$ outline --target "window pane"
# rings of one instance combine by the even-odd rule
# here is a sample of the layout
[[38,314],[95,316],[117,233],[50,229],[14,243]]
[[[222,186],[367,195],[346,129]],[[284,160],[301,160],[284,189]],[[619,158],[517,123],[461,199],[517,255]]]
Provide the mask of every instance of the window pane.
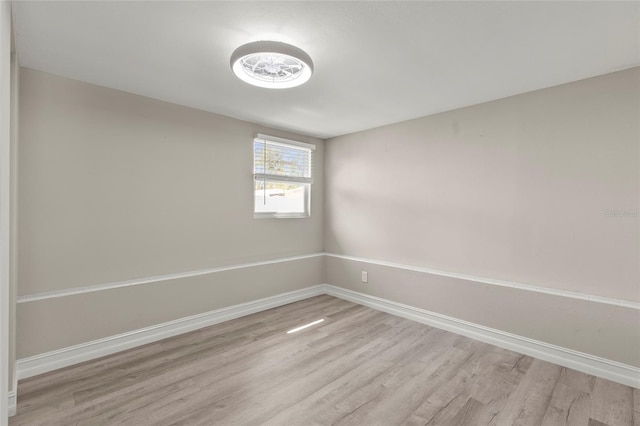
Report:
[[306,213],[306,202],[305,191],[308,184],[274,182],[259,180],[255,180],[255,213],[297,213],[302,214]]

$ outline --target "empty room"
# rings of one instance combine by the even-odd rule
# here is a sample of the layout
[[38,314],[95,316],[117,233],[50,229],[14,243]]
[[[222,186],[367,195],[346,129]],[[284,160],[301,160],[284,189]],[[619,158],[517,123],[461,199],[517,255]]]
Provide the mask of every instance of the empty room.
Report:
[[640,426],[640,1],[468,1],[0,1],[0,9],[0,425],[364,425],[543,425]]

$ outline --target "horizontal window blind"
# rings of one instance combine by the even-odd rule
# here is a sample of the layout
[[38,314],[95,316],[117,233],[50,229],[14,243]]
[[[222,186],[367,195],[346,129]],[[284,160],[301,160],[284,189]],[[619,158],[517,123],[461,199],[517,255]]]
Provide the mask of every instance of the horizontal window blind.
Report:
[[316,146],[295,141],[290,141],[285,139],[258,134],[254,140],[254,175],[256,180],[262,180],[303,183],[308,184],[312,183],[312,153]]

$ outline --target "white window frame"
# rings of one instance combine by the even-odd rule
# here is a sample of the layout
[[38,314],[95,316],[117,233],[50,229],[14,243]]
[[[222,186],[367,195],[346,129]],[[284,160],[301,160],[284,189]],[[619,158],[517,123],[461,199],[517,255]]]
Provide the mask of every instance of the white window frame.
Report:
[[[254,203],[254,219],[282,218],[308,218],[311,214],[310,204],[311,194],[311,186],[313,183],[313,152],[316,148],[315,145],[298,141],[257,133],[252,142],[253,163],[254,171],[252,180]],[[311,177],[294,177],[255,173],[255,143],[259,141],[267,143],[306,149],[310,151],[310,162],[309,167]],[[256,212],[255,189],[255,184],[256,180],[268,182],[290,182],[304,184],[304,204],[305,212],[299,213]]]

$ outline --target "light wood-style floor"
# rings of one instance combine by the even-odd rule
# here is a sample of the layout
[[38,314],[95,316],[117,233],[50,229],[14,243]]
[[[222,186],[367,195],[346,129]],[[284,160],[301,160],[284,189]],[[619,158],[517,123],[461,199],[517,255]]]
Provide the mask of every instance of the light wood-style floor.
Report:
[[[640,425],[640,391],[532,358],[328,296],[309,299],[19,382],[18,391],[18,414],[10,420],[10,426],[25,425],[277,425],[564,425],[609,426]],[[320,319],[325,322],[291,334],[285,331]]]

